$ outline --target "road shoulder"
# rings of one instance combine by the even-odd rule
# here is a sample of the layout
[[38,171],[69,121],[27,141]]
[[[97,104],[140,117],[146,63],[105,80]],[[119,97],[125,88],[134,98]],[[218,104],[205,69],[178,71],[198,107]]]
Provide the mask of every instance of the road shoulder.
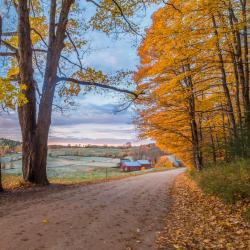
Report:
[[244,218],[243,213],[246,208],[244,208],[245,205],[240,202],[232,205],[224,203],[217,198],[204,195],[194,182],[187,175],[183,174],[177,177],[176,181],[171,193],[173,199],[170,210],[165,220],[165,225],[164,229],[158,237],[157,242],[160,249],[250,249],[250,223]]

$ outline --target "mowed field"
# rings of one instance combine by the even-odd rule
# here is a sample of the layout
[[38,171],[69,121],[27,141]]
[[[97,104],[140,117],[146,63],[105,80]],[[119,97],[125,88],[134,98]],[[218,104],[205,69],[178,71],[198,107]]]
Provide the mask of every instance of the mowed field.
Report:
[[[149,172],[156,171],[156,169],[151,169],[128,173],[121,171],[119,167],[120,158],[121,159],[133,149],[109,148],[62,148],[60,149],[50,149],[48,154],[47,163],[47,171],[48,177],[51,182],[70,183],[80,183],[86,181],[92,181],[104,179],[117,178],[125,176],[141,174],[145,172]],[[3,181],[6,186],[16,186],[20,184],[22,172],[21,154],[9,154],[2,158],[3,165],[2,167]]]

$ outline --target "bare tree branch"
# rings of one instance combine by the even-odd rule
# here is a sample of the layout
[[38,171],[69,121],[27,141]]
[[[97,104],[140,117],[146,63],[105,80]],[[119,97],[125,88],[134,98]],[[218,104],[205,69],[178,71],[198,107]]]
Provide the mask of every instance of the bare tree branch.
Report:
[[66,33],[70,41],[73,46],[77,56],[77,60],[78,59],[81,71],[82,71],[83,67],[81,60],[80,55],[76,46],[68,31],[66,29]]
[[8,37],[13,36],[17,36],[17,32],[15,31],[13,32],[4,32],[2,33],[2,37]]
[[122,112],[128,109],[134,102],[137,98],[138,97],[134,97],[133,99],[128,102],[124,103],[121,105],[120,104],[120,108],[113,113],[116,113]]
[[32,28],[31,27],[31,31],[34,31],[40,38],[46,46],[47,48],[48,46],[48,45],[42,36],[36,29]]
[[57,82],[62,81],[66,81],[74,83],[85,86],[92,86],[101,88],[106,89],[108,89],[123,93],[130,94],[136,97],[138,97],[138,94],[132,91],[130,91],[126,89],[121,89],[116,87],[103,84],[99,83],[92,82],[88,81],[83,81],[68,77],[57,77],[56,83]]
[[0,52],[0,56],[16,56],[16,53],[10,52]]
[[[35,63],[39,72],[42,78],[44,75],[41,69],[40,68],[38,60],[36,53],[36,51],[34,51],[34,55]],[[40,97],[41,95],[41,94],[37,85],[36,84],[38,94],[39,94]]]
[[1,39],[1,43],[6,47],[15,53],[17,53],[18,49],[17,51],[17,48],[16,48],[7,42]]
[[[62,55],[60,55],[60,57],[67,61],[71,64],[80,68],[81,69],[82,69],[81,65],[78,64],[72,61],[67,57]],[[34,48],[33,51],[36,52],[47,53],[48,51],[44,49],[40,49]]]
[[[112,1],[115,5],[119,12],[121,16],[127,24],[130,30],[136,34],[140,36],[144,36],[142,34],[138,33],[132,25],[130,21],[127,18],[123,11],[121,6],[120,6],[116,0],[112,0]],[[95,1],[93,0],[87,0],[85,1],[90,2],[92,3],[99,8],[103,8],[102,6]],[[104,9],[106,9],[111,12],[111,10],[107,8]]]
[[115,4],[119,11],[121,15],[131,30],[136,34],[140,36],[143,36],[137,32],[132,26],[130,22],[125,15],[121,7],[117,2],[116,0],[113,0],[111,1]]
[[170,6],[180,13],[181,14],[183,14],[181,10],[174,5],[174,4],[166,2],[166,0],[163,0],[163,3]]
[[91,2],[92,3],[99,8],[101,8],[101,7],[98,3],[93,0],[86,0],[87,2]]

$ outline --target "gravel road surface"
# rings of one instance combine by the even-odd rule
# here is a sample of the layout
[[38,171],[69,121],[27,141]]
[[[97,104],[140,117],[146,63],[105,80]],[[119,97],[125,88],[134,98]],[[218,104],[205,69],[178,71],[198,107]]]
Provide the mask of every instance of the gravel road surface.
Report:
[[138,250],[156,249],[155,238],[164,225],[164,218],[166,215],[170,198],[167,192],[172,185],[177,175],[183,172],[185,169],[176,169],[163,172],[152,173],[129,178],[102,183],[83,186],[69,187],[55,187],[39,188],[31,190],[18,191],[13,194],[6,194],[0,197],[0,250],[42,250],[44,249],[55,250]]

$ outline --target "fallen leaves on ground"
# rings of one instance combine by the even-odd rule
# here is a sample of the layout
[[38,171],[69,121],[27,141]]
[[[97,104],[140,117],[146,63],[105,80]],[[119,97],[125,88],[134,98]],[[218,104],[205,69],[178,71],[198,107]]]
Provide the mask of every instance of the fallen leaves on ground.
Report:
[[45,219],[43,220],[42,221],[43,224],[48,224],[48,219]]
[[13,175],[3,175],[2,178],[2,183],[4,190],[9,190],[20,189],[30,187],[32,186],[32,184],[24,182],[21,176]]
[[172,191],[173,199],[170,212],[168,214],[166,220],[166,225],[164,229],[160,234],[157,240],[159,249],[225,249],[231,250],[236,249],[250,249],[250,222],[244,218],[244,214],[249,206],[249,202],[241,201],[235,204],[226,204],[219,200],[218,198],[204,195],[194,182],[187,176],[183,174],[177,178],[175,185]]

